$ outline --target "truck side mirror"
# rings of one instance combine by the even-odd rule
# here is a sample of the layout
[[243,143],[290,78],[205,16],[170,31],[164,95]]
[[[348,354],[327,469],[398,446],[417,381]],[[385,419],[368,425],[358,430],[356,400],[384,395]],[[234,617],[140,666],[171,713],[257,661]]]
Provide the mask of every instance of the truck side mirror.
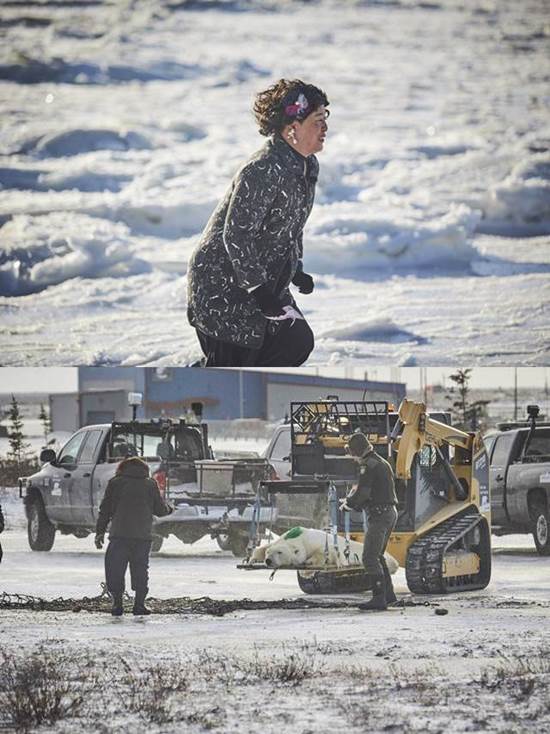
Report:
[[40,461],[42,464],[55,462],[56,458],[56,452],[51,449],[43,449],[40,454]]

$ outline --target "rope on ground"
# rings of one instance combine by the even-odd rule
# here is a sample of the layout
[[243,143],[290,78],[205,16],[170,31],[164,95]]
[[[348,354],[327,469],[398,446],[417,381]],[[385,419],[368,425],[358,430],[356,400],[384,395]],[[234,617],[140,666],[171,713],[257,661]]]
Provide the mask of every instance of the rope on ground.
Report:
[[[358,601],[346,600],[302,598],[273,600],[254,600],[246,598],[233,600],[213,599],[207,596],[198,598],[182,597],[164,599],[148,598],[147,603],[153,614],[190,614],[220,616],[237,611],[273,610],[352,609],[357,607]],[[0,609],[54,612],[109,612],[111,607],[110,599],[103,593],[95,597],[69,598],[60,597],[49,600],[22,594],[9,594],[3,591],[0,595]],[[420,606],[432,606],[431,602],[419,602],[409,599],[404,599],[398,605],[403,607]],[[125,602],[130,612],[132,600],[128,596]]]

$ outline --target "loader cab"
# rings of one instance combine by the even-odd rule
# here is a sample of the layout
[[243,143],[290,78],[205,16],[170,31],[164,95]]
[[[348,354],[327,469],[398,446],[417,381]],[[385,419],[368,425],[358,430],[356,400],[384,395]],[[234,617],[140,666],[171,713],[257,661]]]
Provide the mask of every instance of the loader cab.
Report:
[[[366,401],[358,402],[325,400],[317,402],[291,403],[291,441],[292,479],[298,481],[308,478],[322,478],[334,481],[340,497],[344,497],[358,477],[359,466],[355,460],[346,454],[345,447],[347,439],[354,431],[359,430],[368,435],[377,453],[395,466],[395,452],[392,448],[394,439],[400,434],[399,414],[385,401]],[[396,490],[399,502],[396,532],[412,532],[449,504],[454,497],[445,468],[445,461],[452,461],[456,449],[444,444],[438,453],[433,447],[427,446],[415,457],[410,480],[396,480]],[[351,533],[361,533],[364,527],[362,513],[351,512]],[[447,425],[451,425],[451,415],[444,412],[432,412],[429,417]],[[468,457],[463,459],[457,455],[457,459],[468,461]]]
[[[425,446],[419,453],[414,462],[410,480],[396,480],[396,487],[398,499],[398,518],[395,530],[399,532],[412,532],[425,523],[427,519],[431,517],[448,504],[448,482],[442,460],[433,447]],[[448,462],[451,458],[448,445],[440,449]],[[435,418],[443,423],[442,416]]]

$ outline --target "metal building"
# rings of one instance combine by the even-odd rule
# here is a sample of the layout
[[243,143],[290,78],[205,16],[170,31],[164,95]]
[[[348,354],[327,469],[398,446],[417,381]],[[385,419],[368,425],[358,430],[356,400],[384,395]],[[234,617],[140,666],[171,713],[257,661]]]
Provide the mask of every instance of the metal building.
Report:
[[[355,400],[368,399],[386,400],[397,405],[405,395],[406,387],[403,383],[324,377],[309,374],[225,368],[132,368],[80,367],[78,373],[78,394],[52,396],[50,403],[54,430],[72,430],[87,424],[131,419],[132,411],[127,402],[128,392],[140,392],[143,396],[143,404],[137,411],[137,418],[146,419],[162,416],[178,418],[191,408],[192,403],[202,402],[204,420],[209,421],[257,418],[272,421],[282,419],[287,414],[290,401],[313,399],[335,394],[341,399]],[[75,421],[70,427],[67,421]]]

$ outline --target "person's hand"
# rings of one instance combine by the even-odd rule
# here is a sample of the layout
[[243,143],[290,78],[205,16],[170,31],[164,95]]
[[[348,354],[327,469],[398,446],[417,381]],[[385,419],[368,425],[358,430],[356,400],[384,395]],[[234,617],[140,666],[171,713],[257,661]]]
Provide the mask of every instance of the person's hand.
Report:
[[340,511],[346,511],[350,513],[351,509],[347,504],[347,498],[341,498],[339,507]]
[[102,533],[96,533],[94,541],[96,549],[102,549],[104,541],[104,534]]
[[270,291],[266,284],[262,284],[251,292],[251,294],[255,300],[260,310],[264,316],[269,317],[284,316],[284,312],[282,304],[275,294]]
[[303,270],[301,262],[291,282],[298,287],[300,293],[305,294],[310,294],[314,289],[314,282],[312,276],[305,272]]

